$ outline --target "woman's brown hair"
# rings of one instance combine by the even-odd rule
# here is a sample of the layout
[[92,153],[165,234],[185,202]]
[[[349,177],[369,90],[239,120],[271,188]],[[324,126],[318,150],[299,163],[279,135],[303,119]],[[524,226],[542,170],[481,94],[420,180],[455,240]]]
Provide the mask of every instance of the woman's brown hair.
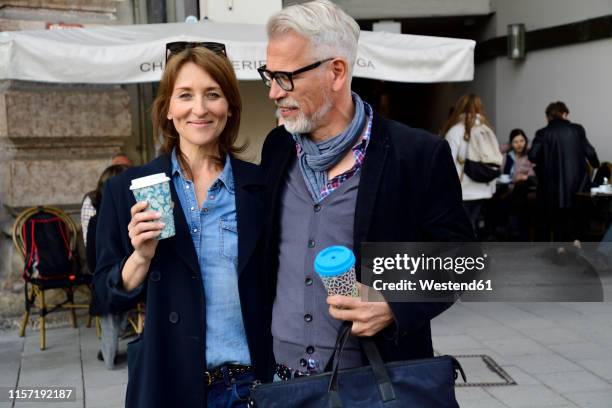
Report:
[[226,155],[230,153],[237,153],[243,151],[246,146],[234,146],[237,138],[240,124],[242,105],[237,79],[231,63],[227,57],[202,47],[193,47],[184,50],[170,57],[167,63],[159,86],[157,95],[152,106],[152,118],[153,126],[161,131],[162,139],[161,153],[170,154],[176,147],[177,157],[182,168],[190,179],[192,179],[192,173],[185,156],[181,151],[179,136],[172,121],[167,116],[176,79],[181,68],[188,62],[192,62],[209,74],[219,85],[223,94],[227,101],[229,113],[226,125],[219,137],[219,163],[223,165]]
[[468,95],[464,95],[457,101],[442,130],[441,135],[443,138],[447,134],[448,130],[459,122],[463,122],[465,130],[464,140],[468,141],[470,137],[470,132],[476,121],[477,115],[479,115],[480,122],[490,127],[491,126],[485,115],[483,105],[480,97],[474,94],[470,94]]

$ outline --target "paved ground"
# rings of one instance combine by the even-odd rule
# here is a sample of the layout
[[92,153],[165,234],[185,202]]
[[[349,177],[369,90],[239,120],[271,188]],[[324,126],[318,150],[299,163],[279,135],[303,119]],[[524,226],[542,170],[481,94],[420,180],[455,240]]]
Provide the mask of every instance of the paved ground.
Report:
[[[457,395],[462,407],[472,408],[523,407],[595,407],[612,408],[612,303],[527,303],[517,304],[495,303],[462,303],[457,305],[433,321],[434,347],[439,354],[468,355],[487,354],[517,382],[517,386],[457,387]],[[47,404],[19,403],[12,405],[3,397],[0,407],[43,407],[62,408],[66,407],[105,408],[122,407],[127,379],[126,364],[108,372],[96,358],[98,348],[95,328],[86,329],[82,323],[78,329],[66,327],[51,328],[47,332],[47,350],[41,352],[38,347],[38,332],[31,330],[24,339],[17,337],[16,329],[0,334],[0,387],[53,386],[76,386],[77,401],[70,403],[53,403]],[[472,365],[473,360],[463,360],[469,380],[500,379],[483,365]],[[125,340],[120,349],[125,350]]]
[[[486,354],[493,358],[518,384],[513,386],[464,388],[457,388],[457,395],[462,407],[481,407],[485,408],[508,407],[595,407],[612,408],[612,303],[465,303],[456,305],[433,321],[434,347],[441,354]],[[481,373],[472,373],[478,377]]]

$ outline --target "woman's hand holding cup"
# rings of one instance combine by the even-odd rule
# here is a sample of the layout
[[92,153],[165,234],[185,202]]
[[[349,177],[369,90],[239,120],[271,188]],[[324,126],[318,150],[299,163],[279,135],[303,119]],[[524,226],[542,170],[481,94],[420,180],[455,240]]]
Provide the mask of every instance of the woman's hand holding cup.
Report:
[[130,209],[132,217],[128,227],[129,235],[131,243],[134,248],[134,254],[142,261],[148,263],[153,257],[159,241],[157,238],[166,224],[159,221],[161,216],[159,212],[147,210],[148,204],[145,202],[138,202]]

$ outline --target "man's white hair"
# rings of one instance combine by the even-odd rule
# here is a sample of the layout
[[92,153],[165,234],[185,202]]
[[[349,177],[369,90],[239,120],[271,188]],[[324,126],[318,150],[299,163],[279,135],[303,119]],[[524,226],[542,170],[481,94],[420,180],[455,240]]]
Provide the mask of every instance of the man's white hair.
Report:
[[293,5],[283,9],[272,16],[267,23],[267,31],[269,40],[292,31],[310,41],[312,55],[321,59],[333,57],[342,57],[346,59],[349,67],[348,78],[350,82],[357,55],[358,42],[360,29],[355,20],[347,14],[338,6],[327,0],[317,0],[301,4]]

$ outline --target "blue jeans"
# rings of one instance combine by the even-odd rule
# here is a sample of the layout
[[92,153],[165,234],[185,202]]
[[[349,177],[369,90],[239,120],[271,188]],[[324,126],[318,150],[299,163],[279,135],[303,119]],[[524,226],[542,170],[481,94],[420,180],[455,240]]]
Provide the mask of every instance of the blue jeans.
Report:
[[245,373],[231,380],[226,374],[224,381],[217,381],[208,387],[207,400],[207,408],[246,408],[252,384],[255,380],[253,373]]

